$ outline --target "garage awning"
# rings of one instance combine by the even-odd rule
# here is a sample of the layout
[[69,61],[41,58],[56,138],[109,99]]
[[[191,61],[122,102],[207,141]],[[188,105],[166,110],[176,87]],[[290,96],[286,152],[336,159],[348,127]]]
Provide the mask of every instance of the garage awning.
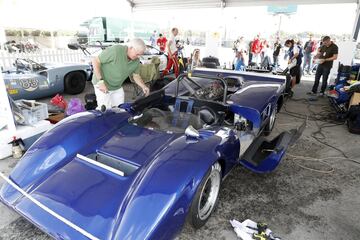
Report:
[[291,1],[279,0],[127,0],[132,7],[134,11],[156,10],[173,9],[183,9],[206,8],[213,8],[230,7],[253,6],[285,5],[294,4],[300,5],[311,4],[322,4],[345,3],[357,3],[357,0],[316,0],[295,0]]

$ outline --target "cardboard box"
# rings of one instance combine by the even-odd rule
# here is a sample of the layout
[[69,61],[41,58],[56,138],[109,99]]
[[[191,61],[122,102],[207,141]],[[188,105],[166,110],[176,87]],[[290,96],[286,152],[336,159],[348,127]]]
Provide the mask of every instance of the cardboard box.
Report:
[[353,105],[357,105],[360,104],[360,93],[357,92],[353,93],[353,94],[350,100],[349,107]]
[[65,114],[63,113],[58,113],[60,114],[50,115],[48,118],[48,120],[53,124],[54,124],[60,121],[64,118],[65,118]]

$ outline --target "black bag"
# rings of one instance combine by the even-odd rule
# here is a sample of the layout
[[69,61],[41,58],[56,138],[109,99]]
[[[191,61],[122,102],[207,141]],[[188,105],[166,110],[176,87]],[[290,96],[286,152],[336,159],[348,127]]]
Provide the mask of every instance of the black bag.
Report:
[[212,62],[203,62],[202,66],[203,64],[203,67],[207,68],[211,68],[216,69],[217,67],[216,68],[216,63]]
[[203,65],[206,63],[213,63],[215,64],[215,68],[218,66],[220,66],[220,63],[218,58],[211,56],[207,57],[205,57],[202,59]]
[[85,98],[85,109],[88,110],[92,110],[96,109],[97,105],[96,95],[94,94],[86,94],[84,98]]
[[175,78],[167,76],[161,79],[156,80],[150,87],[150,92],[156,91],[161,89],[174,80]]
[[347,125],[350,133],[359,134],[360,134],[360,105],[353,105],[349,107],[348,114]]

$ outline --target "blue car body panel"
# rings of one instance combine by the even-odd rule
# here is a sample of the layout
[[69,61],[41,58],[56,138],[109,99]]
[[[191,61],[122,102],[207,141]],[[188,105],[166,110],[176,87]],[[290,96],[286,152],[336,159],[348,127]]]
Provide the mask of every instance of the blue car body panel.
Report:
[[235,76],[243,77],[245,81],[252,81],[272,83],[279,83],[284,84],[285,82],[285,77],[283,76],[265,74],[249,72],[239,71],[228,70],[224,70],[205,68],[197,68],[192,72],[195,74],[203,74],[222,77]]
[[[133,124],[129,121],[136,114],[137,101],[133,104],[125,104],[120,108],[103,111],[92,111],[74,115],[63,120],[37,140],[26,153],[8,178],[31,196],[78,227],[86,231],[97,239],[171,239],[180,231],[184,223],[194,196],[202,180],[214,163],[219,162],[222,168],[222,177],[226,176],[235,165],[240,164],[256,172],[269,172],[277,166],[286,149],[282,147],[279,151],[271,153],[260,165],[254,165],[239,158],[241,143],[238,136],[234,130],[221,126],[215,126],[199,130],[199,137],[195,139],[183,133],[162,131]],[[0,191],[0,200],[7,205],[24,216],[48,234],[57,239],[88,239],[83,234],[48,213],[8,184],[4,184]],[[245,91],[233,94],[225,105],[231,111],[252,120],[259,129],[265,124],[262,114],[267,105],[277,101],[282,93],[272,88],[267,89],[263,87],[258,88],[252,87],[250,95],[241,96]],[[115,163],[127,166],[123,177],[105,168],[86,161],[81,156],[88,157],[95,156],[110,159]],[[259,94],[265,90],[264,99],[255,104],[247,99],[253,94]],[[171,96],[162,95],[164,101],[170,101]],[[251,85],[250,81],[244,85],[243,89]],[[144,100],[155,98],[155,93]],[[170,87],[162,92],[169,92]]]

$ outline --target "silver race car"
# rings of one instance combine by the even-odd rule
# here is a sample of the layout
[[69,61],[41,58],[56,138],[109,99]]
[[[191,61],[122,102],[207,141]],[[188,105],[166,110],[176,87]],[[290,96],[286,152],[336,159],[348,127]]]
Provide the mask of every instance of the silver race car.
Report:
[[86,84],[86,80],[90,78],[91,68],[88,64],[64,63],[43,63],[41,64],[29,59],[21,59],[19,58],[15,60],[14,68],[2,72],[8,94],[15,100],[18,99],[36,99],[54,95],[57,93],[65,92],[69,94],[80,94],[84,89]]

